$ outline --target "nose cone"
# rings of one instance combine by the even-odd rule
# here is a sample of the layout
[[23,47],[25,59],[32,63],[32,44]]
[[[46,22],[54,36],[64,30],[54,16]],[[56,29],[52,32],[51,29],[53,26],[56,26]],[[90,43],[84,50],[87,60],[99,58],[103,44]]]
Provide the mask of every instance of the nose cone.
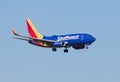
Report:
[[92,37],[92,42],[96,41],[96,38],[94,37]]

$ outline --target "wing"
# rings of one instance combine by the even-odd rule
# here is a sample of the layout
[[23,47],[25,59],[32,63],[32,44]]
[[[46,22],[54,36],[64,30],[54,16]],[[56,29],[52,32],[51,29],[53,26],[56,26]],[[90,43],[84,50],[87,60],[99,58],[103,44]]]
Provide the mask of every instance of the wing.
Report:
[[12,33],[16,36],[20,36],[18,37],[20,38],[16,37],[13,38],[23,40],[28,41],[32,41],[30,40],[35,41],[36,41],[40,42],[44,44],[44,43],[49,44],[53,44],[57,41],[51,40],[41,39],[37,38],[24,36],[17,34],[15,30],[13,29],[15,28],[12,28]]

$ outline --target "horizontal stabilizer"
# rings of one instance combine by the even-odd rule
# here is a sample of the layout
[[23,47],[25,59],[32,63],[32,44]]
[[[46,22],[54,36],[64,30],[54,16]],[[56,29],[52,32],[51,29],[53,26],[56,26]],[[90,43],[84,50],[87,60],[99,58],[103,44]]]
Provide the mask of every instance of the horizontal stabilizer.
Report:
[[15,39],[24,40],[25,41],[29,41],[29,39],[25,38],[13,37]]

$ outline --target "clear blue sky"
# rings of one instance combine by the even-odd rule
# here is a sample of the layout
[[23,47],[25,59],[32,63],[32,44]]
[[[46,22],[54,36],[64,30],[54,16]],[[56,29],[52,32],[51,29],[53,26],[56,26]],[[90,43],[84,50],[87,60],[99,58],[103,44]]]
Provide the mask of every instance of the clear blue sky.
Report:
[[[120,1],[118,0],[61,0],[1,0],[0,3],[0,82],[120,82],[120,36]],[[13,35],[10,28],[14,26],[17,32],[24,35],[28,35],[26,27],[25,20],[28,16],[31,19],[39,31],[45,35],[61,34],[78,33],[88,33],[92,35],[97,38],[96,42],[90,46],[88,50],[75,50],[70,47],[68,55],[63,53],[63,48],[58,50],[56,53],[53,52],[49,49],[38,47],[31,45],[26,42],[13,39]]]

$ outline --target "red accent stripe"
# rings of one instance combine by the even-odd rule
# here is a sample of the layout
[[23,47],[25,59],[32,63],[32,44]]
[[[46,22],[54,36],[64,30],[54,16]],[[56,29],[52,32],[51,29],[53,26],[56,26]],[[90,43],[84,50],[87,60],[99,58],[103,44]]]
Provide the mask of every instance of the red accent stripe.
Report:
[[33,30],[31,26],[27,20],[26,20],[28,31],[31,37],[38,38],[34,31]]

